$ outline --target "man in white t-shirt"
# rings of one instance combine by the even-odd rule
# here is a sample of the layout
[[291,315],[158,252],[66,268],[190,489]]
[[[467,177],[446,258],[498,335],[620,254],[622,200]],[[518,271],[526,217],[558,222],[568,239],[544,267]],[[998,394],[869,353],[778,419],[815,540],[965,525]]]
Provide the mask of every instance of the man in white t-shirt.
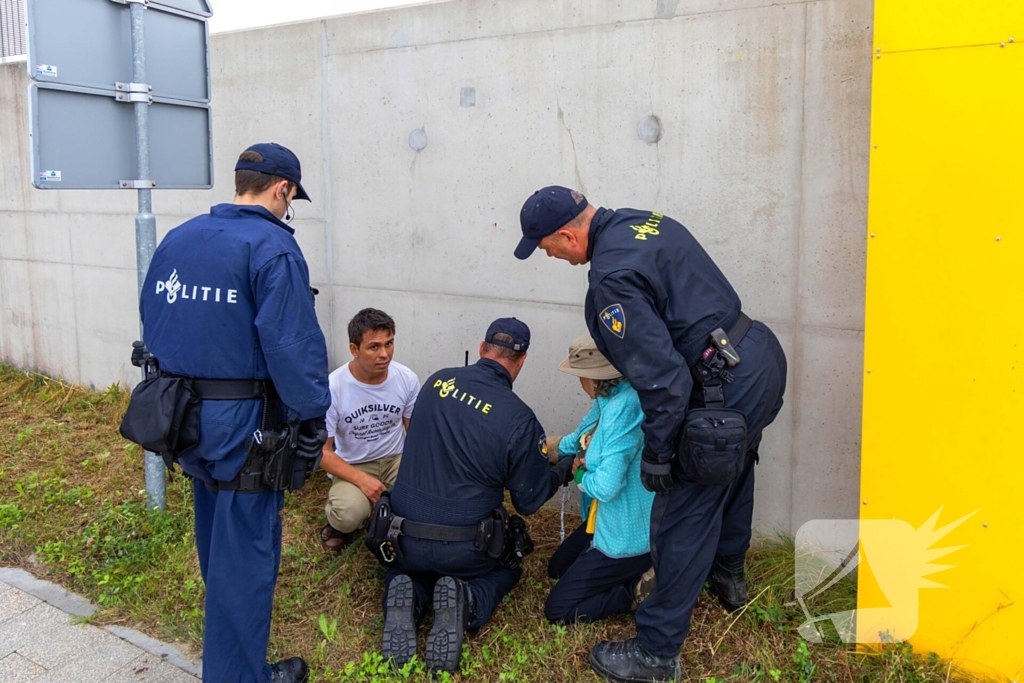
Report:
[[358,312],[348,324],[352,360],[329,375],[331,404],[326,416],[328,439],[323,448],[321,468],[334,477],[325,510],[328,524],[320,531],[321,543],[326,552],[340,552],[367,521],[380,494],[394,484],[400,464],[406,432],[420,387],[417,375],[405,366],[393,361],[395,326],[393,319],[381,310],[367,308]]

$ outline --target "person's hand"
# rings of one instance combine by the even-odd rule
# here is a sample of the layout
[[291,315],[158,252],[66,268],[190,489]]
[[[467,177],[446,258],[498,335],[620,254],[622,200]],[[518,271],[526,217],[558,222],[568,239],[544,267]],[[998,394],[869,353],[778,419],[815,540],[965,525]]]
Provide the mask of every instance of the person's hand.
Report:
[[572,480],[574,459],[573,458],[565,457],[560,460],[551,470],[556,474],[561,486],[565,486]]
[[585,459],[581,457],[577,456],[573,460],[572,473],[573,471],[574,475],[577,470],[581,466],[585,468]]
[[323,417],[304,421],[300,423],[296,449],[297,455],[302,458],[319,462],[323,452],[322,448],[328,437]]
[[386,486],[379,480],[371,476],[364,473],[356,483],[361,492],[365,495],[372,505],[378,501],[382,493],[386,490]]
[[645,489],[656,494],[666,494],[670,492],[674,484],[671,473],[671,463],[652,463],[642,459],[641,464],[641,481]]

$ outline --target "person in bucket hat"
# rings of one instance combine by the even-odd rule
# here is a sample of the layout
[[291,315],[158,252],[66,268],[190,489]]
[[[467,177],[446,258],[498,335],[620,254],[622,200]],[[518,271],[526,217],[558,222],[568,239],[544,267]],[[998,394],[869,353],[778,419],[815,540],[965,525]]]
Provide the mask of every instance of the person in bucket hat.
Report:
[[636,607],[653,588],[654,578],[649,545],[650,515],[654,494],[644,489],[639,476],[640,458],[643,449],[642,410],[637,393],[599,350],[590,335],[584,335],[571,342],[568,357],[557,367],[560,371],[578,377],[584,392],[593,399],[591,409],[573,432],[558,441],[557,454],[559,459],[576,458],[575,480],[579,488],[582,523],[564,541],[551,558],[548,568],[549,577],[559,580],[545,602],[545,615],[551,622],[564,623],[593,621]]

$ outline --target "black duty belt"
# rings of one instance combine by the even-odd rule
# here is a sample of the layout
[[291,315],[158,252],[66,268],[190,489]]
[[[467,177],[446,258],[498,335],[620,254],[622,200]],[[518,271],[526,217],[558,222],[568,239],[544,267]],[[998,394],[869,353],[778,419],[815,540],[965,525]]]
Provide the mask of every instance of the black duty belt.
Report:
[[402,534],[414,538],[427,540],[451,542],[470,541],[476,540],[479,530],[479,524],[468,526],[456,526],[440,525],[416,522],[406,519],[402,519],[400,526]]
[[255,379],[228,380],[214,379],[198,379],[192,378],[191,383],[194,391],[201,400],[246,400],[263,398],[277,395],[271,380]]

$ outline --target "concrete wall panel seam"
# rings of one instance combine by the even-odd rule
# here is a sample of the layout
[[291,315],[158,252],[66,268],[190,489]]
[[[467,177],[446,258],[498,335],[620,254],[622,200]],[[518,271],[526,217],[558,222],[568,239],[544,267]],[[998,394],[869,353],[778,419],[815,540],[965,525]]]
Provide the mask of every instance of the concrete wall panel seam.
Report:
[[[748,4],[711,10],[675,13],[671,16],[661,16],[657,6],[653,15],[624,20],[598,22],[573,26],[545,26],[523,31],[510,30],[504,33],[494,33],[482,32],[476,35],[455,38],[447,37],[417,42],[401,42],[401,44],[333,51],[330,56],[352,54],[364,54],[425,47],[441,44],[457,44],[492,38],[522,37],[538,34],[556,34],[564,32],[585,32],[595,29],[610,28],[617,29],[629,26],[663,23],[738,12],[794,5],[804,5],[814,2],[843,2],[848,0],[756,0]],[[358,15],[343,15],[323,20],[332,23],[342,23],[356,19]]]

